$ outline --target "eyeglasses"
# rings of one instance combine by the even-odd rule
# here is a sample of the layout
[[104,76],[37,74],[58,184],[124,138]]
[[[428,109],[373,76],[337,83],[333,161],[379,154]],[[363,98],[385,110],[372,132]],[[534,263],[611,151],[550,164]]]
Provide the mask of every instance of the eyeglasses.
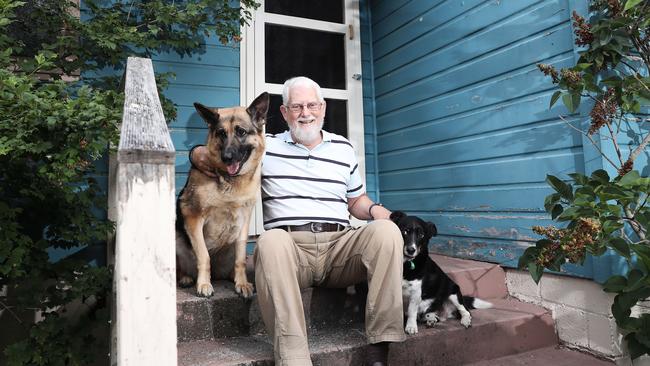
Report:
[[304,104],[294,104],[286,105],[285,107],[290,111],[293,113],[298,113],[302,112],[303,108],[305,107],[310,111],[315,112],[320,110],[322,106],[323,103],[311,102],[310,103]]

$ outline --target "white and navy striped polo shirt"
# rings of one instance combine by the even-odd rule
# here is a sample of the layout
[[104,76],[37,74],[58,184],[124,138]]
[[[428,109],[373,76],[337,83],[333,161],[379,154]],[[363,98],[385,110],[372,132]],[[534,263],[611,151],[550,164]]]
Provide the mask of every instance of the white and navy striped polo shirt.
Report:
[[357,197],[365,193],[353,147],[347,139],[339,135],[322,131],[323,142],[311,150],[294,142],[289,131],[275,135],[266,135],[266,150],[262,165],[262,194],[264,225],[266,230],[283,225],[301,225],[310,222],[325,222],[349,225],[348,198]]

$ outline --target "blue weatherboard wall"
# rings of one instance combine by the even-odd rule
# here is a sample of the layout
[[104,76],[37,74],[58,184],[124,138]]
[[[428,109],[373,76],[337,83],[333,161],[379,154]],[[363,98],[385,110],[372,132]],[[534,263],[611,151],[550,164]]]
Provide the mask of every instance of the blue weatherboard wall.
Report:
[[[536,67],[536,63],[548,63],[560,67],[571,67],[575,60],[570,19],[571,6],[567,0],[534,1],[530,0],[504,1],[467,0],[427,1],[384,0],[371,2],[373,56],[379,184],[382,201],[390,208],[408,211],[436,223],[440,235],[431,242],[435,252],[516,266],[518,256],[539,237],[531,231],[531,226],[552,224],[543,208],[544,197],[551,192],[544,181],[547,173],[567,178],[566,173],[585,171],[582,136],[557,117],[566,111],[559,105],[549,111],[548,105],[555,86]],[[593,268],[590,258],[584,267],[571,267],[568,272],[591,277]],[[577,125],[581,118],[571,115],[567,120]]]
[[237,46],[222,45],[214,36],[207,39],[197,55],[182,58],[175,54],[162,54],[153,57],[155,72],[175,72],[176,76],[164,92],[177,106],[177,119],[169,124],[170,132],[176,151],[176,188],[177,194],[185,183],[190,166],[188,160],[188,151],[192,146],[205,143],[207,135],[207,125],[197,114],[193,106],[194,101],[210,106],[230,106],[239,105],[239,50]]

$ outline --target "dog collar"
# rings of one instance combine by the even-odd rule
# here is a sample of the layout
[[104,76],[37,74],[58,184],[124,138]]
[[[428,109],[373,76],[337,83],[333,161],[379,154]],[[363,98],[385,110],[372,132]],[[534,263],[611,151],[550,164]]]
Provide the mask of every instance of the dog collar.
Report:
[[411,260],[408,261],[411,271],[412,270],[416,269],[415,268],[415,263]]

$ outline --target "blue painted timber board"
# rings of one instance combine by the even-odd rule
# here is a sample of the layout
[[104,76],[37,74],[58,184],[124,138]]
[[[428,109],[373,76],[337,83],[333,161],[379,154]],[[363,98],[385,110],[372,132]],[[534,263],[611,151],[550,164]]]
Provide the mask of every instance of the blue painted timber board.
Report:
[[[515,42],[525,42],[529,36],[548,30],[560,24],[567,23],[566,17],[562,12],[562,5],[557,2],[539,4],[535,7],[512,17],[506,19],[451,45],[437,49],[432,52],[389,73],[378,77],[376,81],[377,95],[380,96],[390,91],[450,68],[472,60],[477,57],[495,52],[504,47],[513,47]],[[542,49],[537,51],[548,51]]]
[[[379,186],[382,200],[387,207],[407,211],[437,223],[440,235],[431,241],[432,248],[439,253],[500,263],[515,267],[519,254],[540,238],[531,231],[532,225],[547,225],[553,223],[543,209],[544,197],[553,192],[545,182],[546,173],[565,177],[569,172],[585,172],[584,140],[574,128],[581,125],[583,118],[579,115],[566,116],[566,110],[560,106],[549,109],[550,97],[556,88],[536,67],[537,62],[552,64],[559,68],[573,66],[575,58],[570,19],[570,3],[565,0],[475,1],[446,1],[371,3],[376,120]],[[586,277],[595,277],[590,257],[584,266],[569,266],[566,273]]]

